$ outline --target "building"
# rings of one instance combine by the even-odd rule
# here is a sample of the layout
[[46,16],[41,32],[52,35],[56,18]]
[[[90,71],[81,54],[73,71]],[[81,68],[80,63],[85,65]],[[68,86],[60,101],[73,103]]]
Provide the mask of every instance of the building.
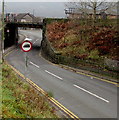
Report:
[[18,14],[15,18],[17,22],[37,22],[35,23],[41,22],[41,18],[37,17],[36,17],[33,15],[29,13],[22,13]]
[[6,13],[5,17],[5,21],[8,22],[25,22],[30,23],[28,22],[33,23],[33,22],[36,23],[40,22],[43,20],[39,17],[36,17],[33,15],[29,13],[22,13],[16,14],[10,13]]
[[15,16],[16,18],[17,14],[10,13],[6,13],[5,16],[5,21],[8,22],[15,22],[16,21]]
[[[93,19],[94,17],[94,16],[93,12],[89,9],[85,12],[82,12],[77,9],[73,8],[67,8],[69,9],[65,9],[65,13],[67,17],[68,18],[72,18],[85,19],[83,18],[89,19]],[[96,14],[96,18],[99,19],[117,19],[117,18],[119,15],[118,16],[116,12],[107,12],[106,10],[106,12],[102,10],[103,11],[97,11]]]

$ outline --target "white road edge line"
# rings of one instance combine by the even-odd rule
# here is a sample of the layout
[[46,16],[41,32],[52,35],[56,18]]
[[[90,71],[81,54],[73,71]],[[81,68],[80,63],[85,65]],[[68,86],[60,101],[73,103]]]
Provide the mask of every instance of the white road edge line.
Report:
[[109,103],[109,101],[95,94],[90,92],[91,91],[86,90],[83,88],[79,87],[79,86],[74,84],[74,86],[90,94],[91,95],[96,97],[108,103]]
[[44,71],[51,75],[61,80],[64,80],[62,78],[46,70]]
[[31,64],[38,68],[41,68],[39,66],[30,61]]
[[36,39],[36,41],[32,44],[34,44],[40,39]]

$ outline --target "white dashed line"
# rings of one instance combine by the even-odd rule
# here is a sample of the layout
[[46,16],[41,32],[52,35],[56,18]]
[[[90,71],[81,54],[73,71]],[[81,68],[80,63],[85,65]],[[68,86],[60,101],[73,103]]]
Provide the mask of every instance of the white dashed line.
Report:
[[44,71],[51,75],[61,80],[64,80],[62,78],[46,70]]
[[79,87],[79,86],[74,84],[74,86],[84,91],[85,92],[89,93],[89,94],[98,98],[108,103],[109,103],[109,101],[95,94],[90,92],[91,91],[86,90],[83,88]]
[[39,66],[30,61],[31,64],[38,68],[39,68]]
[[36,41],[32,44],[34,44],[40,39],[36,39]]

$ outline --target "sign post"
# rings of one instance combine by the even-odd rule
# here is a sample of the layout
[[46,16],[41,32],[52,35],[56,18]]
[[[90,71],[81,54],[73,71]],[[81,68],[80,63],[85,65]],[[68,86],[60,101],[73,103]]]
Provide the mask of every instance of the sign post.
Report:
[[[29,41],[25,41],[21,44],[21,48],[24,53],[25,61],[25,74],[26,72],[27,73],[28,61],[27,52],[29,52],[32,48],[32,43]],[[26,77],[27,79],[27,76]],[[26,75],[27,75],[27,74],[26,74]]]

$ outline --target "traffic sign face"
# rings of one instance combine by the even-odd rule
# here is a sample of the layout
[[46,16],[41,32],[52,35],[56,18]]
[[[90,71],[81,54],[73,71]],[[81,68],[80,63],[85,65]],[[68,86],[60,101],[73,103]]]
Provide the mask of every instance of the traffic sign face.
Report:
[[32,43],[29,41],[24,41],[21,45],[21,49],[25,52],[29,52],[32,48]]

